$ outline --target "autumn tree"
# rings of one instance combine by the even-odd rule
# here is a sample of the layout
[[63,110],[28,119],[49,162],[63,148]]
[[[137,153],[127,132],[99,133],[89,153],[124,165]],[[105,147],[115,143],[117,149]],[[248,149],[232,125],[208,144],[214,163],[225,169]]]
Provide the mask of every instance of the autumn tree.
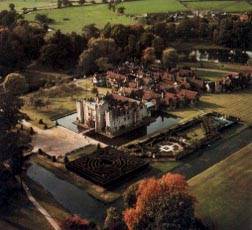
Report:
[[13,93],[15,95],[20,95],[28,91],[28,85],[24,76],[20,74],[16,73],[12,73],[7,75],[3,83],[3,85],[4,89],[8,91]]
[[138,229],[174,229],[178,230],[191,229],[198,229],[197,220],[194,214],[194,207],[195,199],[189,192],[187,183],[184,177],[178,174],[172,174],[168,173],[159,179],[152,178],[141,181],[139,184],[136,196],[136,202],[134,206],[125,210],[124,215],[124,220],[127,225],[129,230]]
[[92,223],[91,223],[85,219],[84,219],[77,215],[73,215],[66,218],[61,225],[62,229],[63,230],[95,230],[98,228]]
[[142,60],[144,64],[149,65],[149,64],[153,64],[155,62],[156,58],[155,53],[155,49],[153,47],[149,47],[147,48],[143,51],[143,53]]
[[123,220],[122,215],[115,207],[109,207],[111,208],[107,209],[107,213],[104,224],[104,229],[107,230],[127,230],[127,226],[125,224]]

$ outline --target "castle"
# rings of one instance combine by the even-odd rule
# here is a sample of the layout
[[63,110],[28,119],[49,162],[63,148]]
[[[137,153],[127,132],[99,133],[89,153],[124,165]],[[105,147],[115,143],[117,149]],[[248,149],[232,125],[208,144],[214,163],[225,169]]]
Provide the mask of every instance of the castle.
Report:
[[83,127],[90,128],[94,128],[96,132],[107,136],[111,138],[133,130],[140,127],[146,125],[150,119],[150,114],[145,104],[139,101],[116,94],[109,94],[101,98],[97,97],[94,99],[85,99],[76,101],[77,111],[77,124]]

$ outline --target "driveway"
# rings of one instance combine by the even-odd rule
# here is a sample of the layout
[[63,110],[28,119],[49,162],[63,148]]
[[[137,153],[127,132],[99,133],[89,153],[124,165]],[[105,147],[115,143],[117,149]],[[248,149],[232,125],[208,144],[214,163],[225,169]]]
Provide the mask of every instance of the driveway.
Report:
[[97,141],[91,138],[84,136],[80,133],[79,134],[69,130],[63,127],[59,126],[49,129],[43,130],[37,127],[33,126],[32,125],[31,123],[24,121],[23,124],[27,127],[33,127],[33,128],[36,134],[32,136],[32,143],[31,143],[34,148],[35,152],[39,149],[40,149],[45,152],[49,155],[58,158],[59,156],[63,156],[67,153],[74,150],[85,146],[90,144],[94,144],[96,145],[100,143],[102,147],[104,144]]

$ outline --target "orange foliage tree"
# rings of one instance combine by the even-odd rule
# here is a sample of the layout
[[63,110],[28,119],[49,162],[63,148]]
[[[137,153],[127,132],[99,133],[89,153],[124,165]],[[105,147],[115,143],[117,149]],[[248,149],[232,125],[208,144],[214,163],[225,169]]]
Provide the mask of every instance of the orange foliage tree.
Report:
[[91,222],[87,221],[89,220],[84,219],[77,215],[73,215],[66,218],[61,225],[62,230],[97,230],[97,228],[95,224]]
[[123,215],[126,224],[130,230],[139,229],[199,229],[195,227],[197,221],[194,215],[194,208],[195,198],[191,196],[188,190],[188,185],[184,177],[178,174],[172,174],[168,173],[159,179],[152,178],[144,180],[139,183],[136,195],[136,203],[133,207],[126,209]]

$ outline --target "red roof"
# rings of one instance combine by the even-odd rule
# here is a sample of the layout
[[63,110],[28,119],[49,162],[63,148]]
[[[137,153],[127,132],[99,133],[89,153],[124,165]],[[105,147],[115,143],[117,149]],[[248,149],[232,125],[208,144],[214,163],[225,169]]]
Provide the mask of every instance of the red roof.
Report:
[[195,91],[185,89],[181,89],[177,94],[178,97],[184,97],[190,100],[192,100],[196,99],[199,95],[199,93]]

